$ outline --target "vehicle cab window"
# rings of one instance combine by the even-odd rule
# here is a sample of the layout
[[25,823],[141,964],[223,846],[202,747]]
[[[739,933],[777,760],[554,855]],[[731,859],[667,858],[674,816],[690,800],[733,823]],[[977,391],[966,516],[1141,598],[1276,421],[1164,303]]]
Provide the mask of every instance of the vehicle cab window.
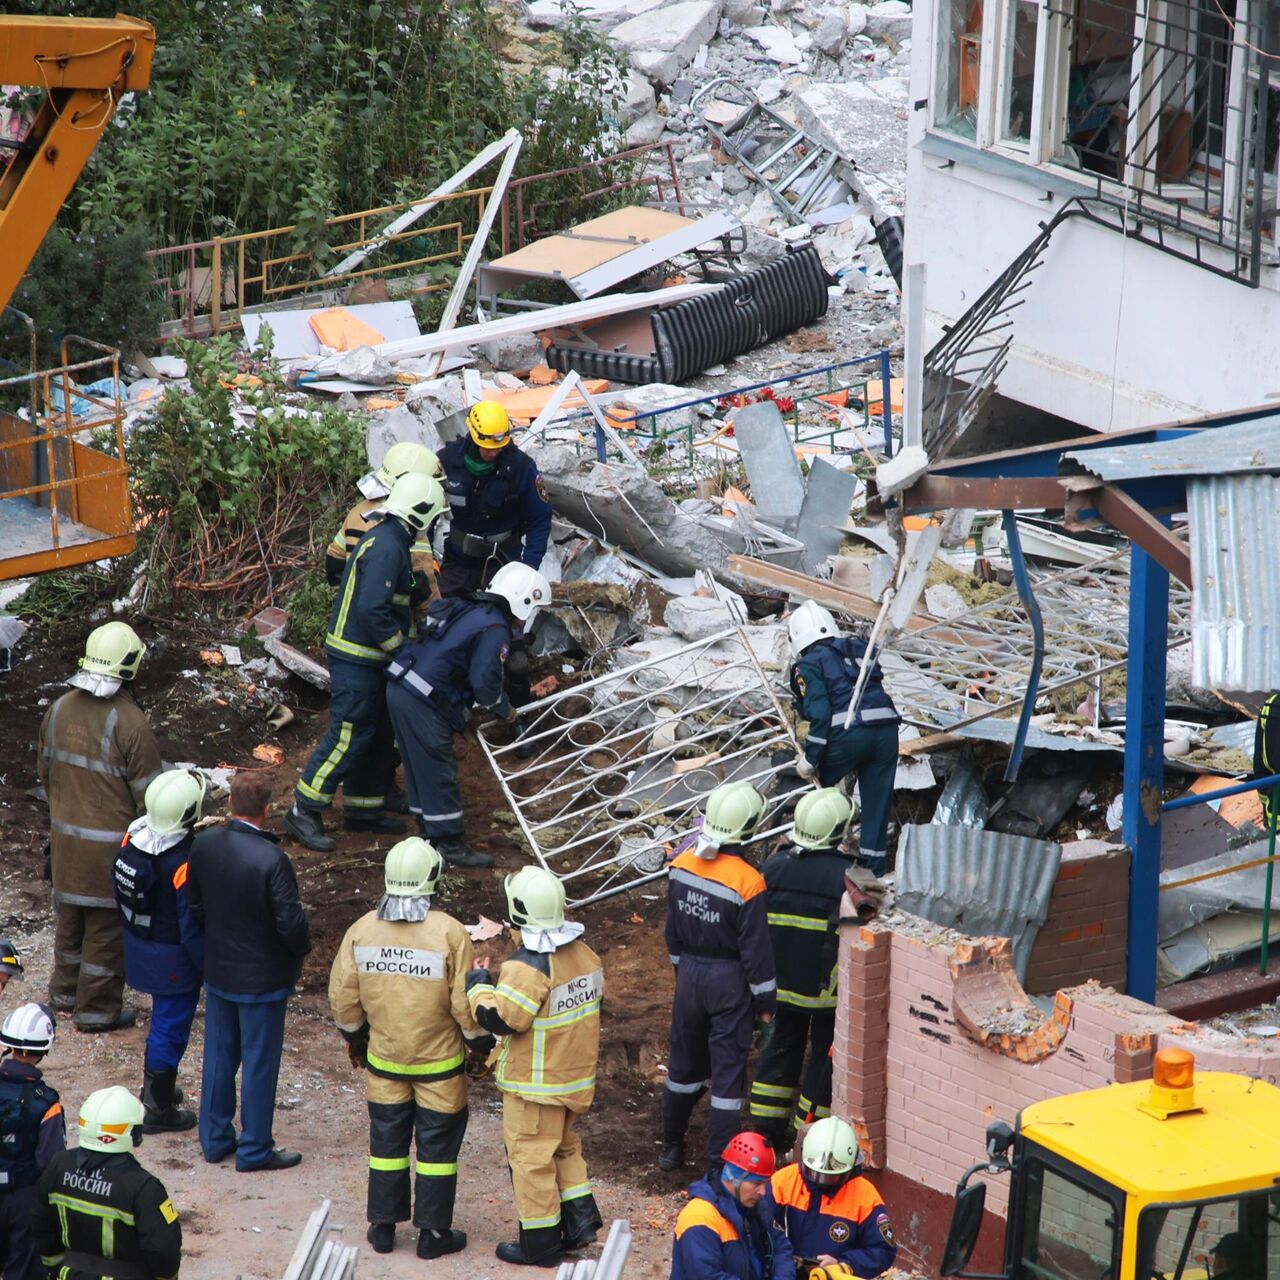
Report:
[[1082,1178],[1072,1177],[1028,1152],[1015,1273],[1029,1280],[1112,1280],[1118,1255],[1118,1230],[1122,1217],[1122,1194],[1114,1188],[1088,1186]]
[[1140,1249],[1138,1280],[1272,1280],[1280,1277],[1280,1195],[1265,1191],[1206,1201],[1151,1206],[1141,1213],[1139,1233]]

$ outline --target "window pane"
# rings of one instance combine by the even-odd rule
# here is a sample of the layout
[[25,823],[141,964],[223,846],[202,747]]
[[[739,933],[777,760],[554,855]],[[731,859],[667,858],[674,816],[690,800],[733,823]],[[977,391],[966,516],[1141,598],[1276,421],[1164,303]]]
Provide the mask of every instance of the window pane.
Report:
[[937,72],[937,106],[935,120],[939,126],[971,139],[976,137],[976,115],[980,86],[980,66],[983,13],[982,0],[941,0],[939,7],[939,64]]
[[1040,12],[1039,0],[1009,0],[1002,52],[1004,67],[1000,113],[999,135],[1003,140],[1030,141],[1036,46]]
[[1147,1210],[1141,1218],[1140,1235],[1147,1259],[1139,1274],[1164,1276],[1169,1280],[1186,1280],[1206,1276],[1219,1280],[1275,1280],[1280,1253],[1276,1227],[1276,1207],[1269,1193],[1256,1193],[1250,1196]]
[[1043,1280],[1097,1280],[1112,1264],[1115,1243],[1116,1209],[1109,1200],[1035,1161],[1028,1167],[1028,1188],[1022,1237],[1022,1264],[1027,1273]]

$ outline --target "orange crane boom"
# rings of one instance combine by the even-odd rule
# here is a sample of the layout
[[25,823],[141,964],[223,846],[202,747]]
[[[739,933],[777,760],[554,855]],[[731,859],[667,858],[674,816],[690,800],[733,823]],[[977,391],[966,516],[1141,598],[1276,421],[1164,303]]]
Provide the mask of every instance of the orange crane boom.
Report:
[[123,15],[108,19],[0,15],[0,83],[37,87],[46,91],[33,127],[0,179],[0,311],[7,305],[124,94],[149,87],[156,35],[150,23]]

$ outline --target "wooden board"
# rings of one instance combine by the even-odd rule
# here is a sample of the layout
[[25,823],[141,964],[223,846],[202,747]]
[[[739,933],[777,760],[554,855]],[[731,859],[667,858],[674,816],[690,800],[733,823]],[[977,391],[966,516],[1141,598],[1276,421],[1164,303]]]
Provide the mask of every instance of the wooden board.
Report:
[[695,220],[661,210],[637,205],[603,215],[571,228],[573,235],[558,233],[533,242],[488,264],[491,269],[510,269],[548,275],[575,276],[631,251],[638,246],[695,225]]

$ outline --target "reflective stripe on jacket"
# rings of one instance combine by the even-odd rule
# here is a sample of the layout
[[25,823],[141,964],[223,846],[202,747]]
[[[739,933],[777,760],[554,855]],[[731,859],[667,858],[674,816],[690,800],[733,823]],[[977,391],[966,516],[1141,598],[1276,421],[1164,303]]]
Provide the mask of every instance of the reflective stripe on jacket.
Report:
[[778,1003],[806,1010],[835,1008],[839,905],[844,891],[844,875],[852,860],[835,849],[808,850],[789,845],[777,851],[766,861],[762,873],[766,883],[769,933],[777,970]]
[[883,1200],[869,1180],[858,1175],[830,1196],[821,1196],[805,1184],[799,1164],[793,1164],[773,1174],[772,1183],[776,1220],[785,1230],[797,1257],[816,1258],[826,1253],[849,1266],[855,1275],[870,1280],[890,1267],[896,1258],[897,1248]]
[[363,536],[345,565],[332,610],[324,648],[334,656],[366,665],[384,666],[413,633],[411,598],[414,586],[409,551],[411,540],[407,528],[395,519],[384,519]]
[[745,1210],[724,1188],[717,1177],[698,1180],[689,1189],[689,1199],[677,1218],[673,1247],[671,1280],[791,1280],[795,1274],[793,1252],[785,1235],[774,1223],[774,1207],[767,1193],[753,1209]]
[[481,1026],[495,1029],[482,1012],[489,1009],[507,1029],[494,1076],[499,1088],[533,1101],[558,1104],[576,1113],[588,1110],[594,1095],[600,1035],[600,1008],[604,986],[602,963],[591,948],[578,939],[544,955],[521,948],[503,963],[496,982],[482,980],[469,983],[468,998]]
[[[844,719],[868,648],[865,640],[847,636],[820,640],[806,649],[792,666],[791,685],[796,715],[810,724],[804,747],[806,759],[815,764],[820,761],[829,742],[844,732]],[[898,725],[902,720],[884,684],[879,662],[874,660],[851,728],[872,725]]]
[[162,766],[158,746],[147,719],[130,694],[122,689],[110,698],[99,698],[82,689],[73,689],[56,699],[46,712],[38,737],[37,774],[49,792],[53,887],[61,901],[77,906],[115,909],[110,867],[130,824],[142,814],[145,790]]

